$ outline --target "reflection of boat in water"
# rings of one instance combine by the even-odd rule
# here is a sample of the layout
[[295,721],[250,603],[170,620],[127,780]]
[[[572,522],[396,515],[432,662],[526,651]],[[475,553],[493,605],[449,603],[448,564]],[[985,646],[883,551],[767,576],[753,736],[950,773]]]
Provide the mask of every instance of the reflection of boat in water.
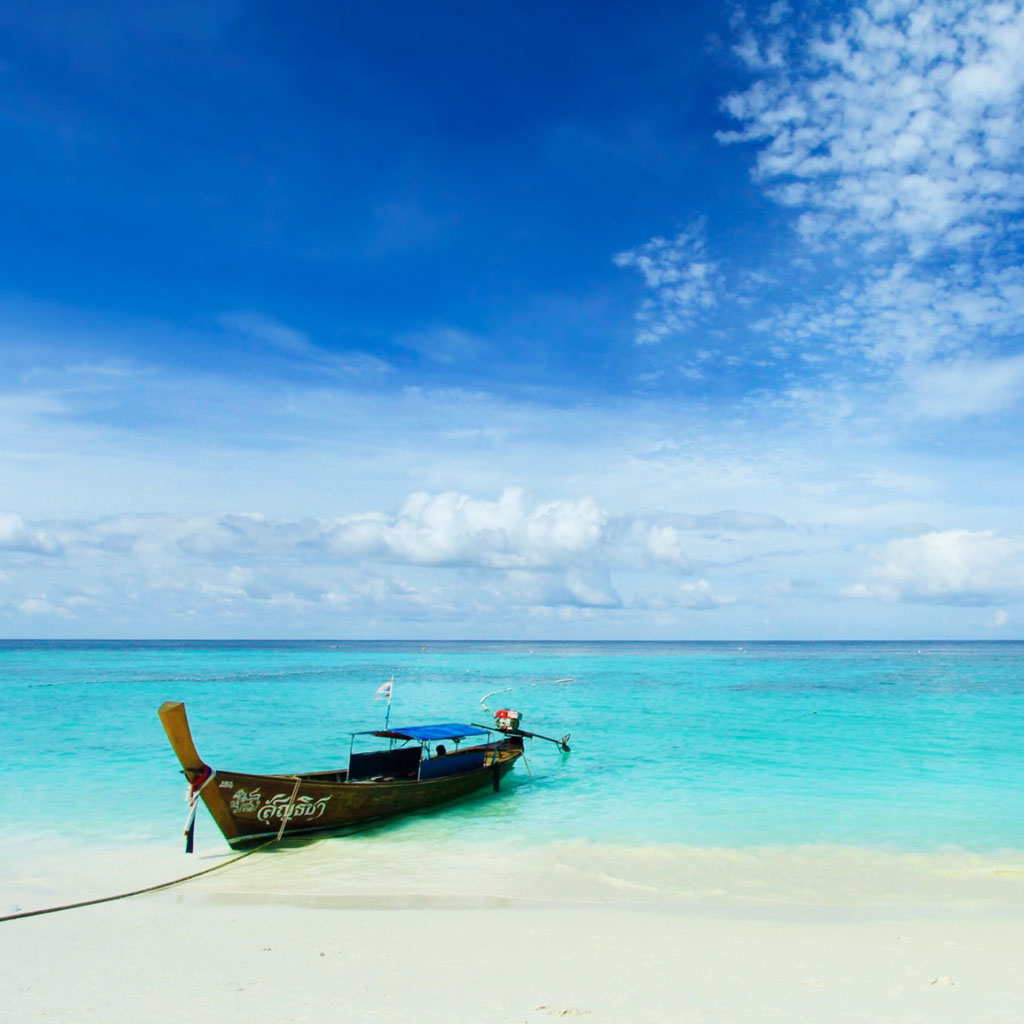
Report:
[[[306,773],[259,775],[214,769],[201,759],[194,745],[183,703],[166,701],[159,709],[159,716],[189,784],[192,813],[186,830],[187,850],[191,852],[196,804],[200,796],[231,847],[244,848],[285,836],[308,835],[422,810],[465,797],[489,786],[495,791],[523,752],[523,738],[535,735],[518,730],[519,712],[499,711],[497,727],[449,723],[355,733],[347,768]],[[388,748],[356,753],[355,740],[363,736],[388,740]],[[568,751],[565,740],[557,742]],[[455,745],[449,753],[445,743]]]

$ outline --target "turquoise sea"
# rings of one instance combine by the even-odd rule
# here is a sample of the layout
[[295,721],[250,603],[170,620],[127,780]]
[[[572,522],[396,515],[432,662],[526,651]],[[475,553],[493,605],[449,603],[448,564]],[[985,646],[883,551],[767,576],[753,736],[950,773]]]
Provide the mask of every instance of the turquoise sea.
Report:
[[[0,869],[7,872],[7,895],[27,884],[55,893],[70,891],[53,873],[106,851],[180,857],[184,784],[155,712],[164,699],[186,702],[198,750],[211,765],[258,772],[309,770],[345,765],[351,731],[382,726],[385,705],[373,700],[378,685],[394,677],[393,725],[484,719],[479,699],[491,691],[511,688],[488,703],[522,710],[524,727],[553,736],[572,732],[571,755],[538,741],[503,793],[317,846],[331,854],[389,863],[415,848],[420,865],[452,848],[513,849],[535,858],[545,849],[562,851],[565,863],[589,864],[592,851],[667,855],[689,850],[689,865],[705,851],[858,850],[903,857],[966,855],[992,857],[1024,850],[1024,642],[954,643],[71,642],[1,641],[0,646],[0,762],[7,810],[0,822]],[[228,851],[202,807],[198,825],[201,854],[211,858]],[[661,886],[675,865],[641,883],[628,869],[629,885]],[[45,864],[30,878],[25,863]]]

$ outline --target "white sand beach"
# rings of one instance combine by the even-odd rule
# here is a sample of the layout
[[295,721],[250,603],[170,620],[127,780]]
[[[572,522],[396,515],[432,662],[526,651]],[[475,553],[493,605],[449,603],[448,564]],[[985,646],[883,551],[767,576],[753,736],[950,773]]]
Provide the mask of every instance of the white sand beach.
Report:
[[[269,856],[257,855],[179,887],[112,903],[0,924],[0,966],[5,1020],[78,1022],[293,1021],[539,1022],[575,1018],[596,1022],[893,1022],[1017,1022],[1024,1006],[1020,951],[1024,946],[1024,877],[1019,860],[952,853],[928,858],[853,851],[688,851],[597,848],[571,843],[510,853],[479,844],[439,852],[400,842],[388,848],[395,862],[371,867],[382,847],[326,842]],[[219,862],[210,854],[187,861],[194,870]],[[142,873],[120,872],[123,882],[143,882]],[[151,881],[171,864],[150,863]]]
[[694,908],[667,912],[618,908],[345,910],[275,905],[199,906],[146,896],[137,900],[6,924],[2,939],[5,1019],[14,1022],[57,1021],[247,1022],[267,1017],[278,1021],[541,1022],[567,1017],[599,1022],[711,1021],[762,1024],[766,1021],[1019,1022],[1024,999],[1020,954],[1024,917],[1018,912],[936,912],[932,907],[884,914]]

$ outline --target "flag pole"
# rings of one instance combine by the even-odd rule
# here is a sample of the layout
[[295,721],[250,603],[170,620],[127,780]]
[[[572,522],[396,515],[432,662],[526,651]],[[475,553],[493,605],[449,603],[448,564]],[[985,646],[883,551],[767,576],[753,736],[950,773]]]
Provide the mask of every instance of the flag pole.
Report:
[[389,725],[394,677],[393,674],[389,681],[383,684],[377,689],[374,700],[377,701],[386,696],[387,704],[384,729],[387,730]]

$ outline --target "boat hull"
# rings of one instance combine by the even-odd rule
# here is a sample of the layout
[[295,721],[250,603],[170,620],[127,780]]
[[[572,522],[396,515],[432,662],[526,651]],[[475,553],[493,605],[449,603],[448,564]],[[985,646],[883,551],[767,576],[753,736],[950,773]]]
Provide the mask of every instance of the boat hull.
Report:
[[461,799],[485,789],[497,789],[521,754],[520,750],[489,750],[490,764],[463,774],[428,780],[333,782],[302,776],[264,776],[218,770],[200,794],[229,844],[241,850],[276,838],[327,832],[425,810]]

